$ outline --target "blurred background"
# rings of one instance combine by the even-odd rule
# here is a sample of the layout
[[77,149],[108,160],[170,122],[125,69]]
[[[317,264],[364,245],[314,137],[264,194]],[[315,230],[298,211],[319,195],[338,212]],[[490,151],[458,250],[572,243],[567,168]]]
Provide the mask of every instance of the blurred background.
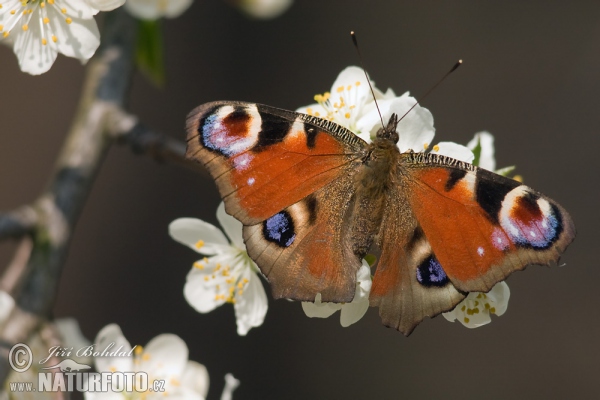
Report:
[[[487,130],[495,135],[498,167],[515,165],[527,184],[557,200],[571,213],[579,234],[562,259],[566,266],[553,268],[531,267],[508,278],[511,296],[507,314],[474,331],[440,317],[424,321],[409,338],[382,326],[375,308],[353,327],[341,328],[338,315],[325,320],[307,318],[298,303],[270,300],[264,326],[251,330],[246,337],[237,337],[233,308],[226,305],[204,316],[194,311],[183,298],[184,279],[198,255],[169,238],[166,226],[178,217],[197,217],[216,224],[215,212],[220,199],[212,179],[169,164],[160,164],[116,144],[106,158],[77,227],[55,307],[55,317],[75,316],[90,341],[107,324],[116,321],[132,344],[146,344],[152,337],[168,331],[184,338],[190,350],[190,358],[207,366],[211,378],[210,399],[219,398],[225,373],[232,372],[241,382],[234,399],[431,398],[586,398],[597,396],[597,381],[600,370],[600,272],[597,254],[600,222],[597,148],[600,144],[600,3],[593,1],[570,3],[558,1],[501,2],[491,1],[297,1],[283,16],[271,21],[253,21],[222,1],[197,1],[178,19],[164,21],[167,83],[161,90],[136,73],[128,108],[151,128],[183,140],[186,114],[195,106],[213,100],[248,100],[291,110],[313,102],[313,95],[329,90],[339,71],[358,62],[348,31],[357,31],[366,67],[379,88],[421,95],[461,57],[465,64],[422,104],[434,114],[437,140],[467,143],[476,131]],[[0,210],[8,210],[35,199],[45,185],[77,105],[84,71],[78,61],[60,56],[51,71],[37,78],[21,73],[11,49],[0,45],[1,130],[0,161]],[[14,244],[0,244],[3,266],[8,261]]]

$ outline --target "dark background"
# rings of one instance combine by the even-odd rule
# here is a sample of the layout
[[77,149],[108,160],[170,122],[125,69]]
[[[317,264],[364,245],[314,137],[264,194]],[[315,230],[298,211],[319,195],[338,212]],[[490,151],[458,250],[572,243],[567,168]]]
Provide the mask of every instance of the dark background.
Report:
[[[221,99],[255,101],[290,109],[311,103],[314,94],[328,91],[340,70],[358,61],[347,32],[357,30],[368,70],[380,89],[391,87],[398,93],[422,94],[460,57],[466,63],[422,104],[434,114],[437,139],[465,143],[480,129],[495,134],[498,166],[517,165],[527,184],[559,201],[574,218],[579,234],[561,261],[567,266],[558,268],[531,267],[508,278],[512,296],[507,313],[481,329],[470,330],[440,317],[423,322],[409,338],[382,326],[373,308],[358,324],[343,330],[337,316],[326,320],[306,319],[299,304],[271,300],[264,325],[243,337],[237,337],[232,307],[226,305],[207,315],[198,314],[183,300],[184,279],[197,255],[168,237],[167,224],[180,216],[198,217],[214,223],[219,198],[212,180],[172,165],[161,165],[146,157],[133,155],[128,148],[115,146],[105,161],[76,230],[55,310],[58,317],[75,316],[90,340],[106,323],[117,322],[132,343],[143,344],[162,332],[176,333],[188,343],[191,359],[206,364],[212,380],[209,398],[219,398],[225,372],[231,372],[242,382],[235,399],[428,398],[495,399],[518,398],[585,398],[596,394],[600,360],[600,301],[598,257],[599,200],[597,150],[600,143],[600,2],[520,1],[419,1],[299,1],[279,19],[263,22],[249,20],[222,1],[197,1],[180,19],[165,21],[167,86],[159,90],[138,74],[133,81],[129,108],[148,125],[175,138],[183,138],[185,116],[192,108],[204,102]],[[84,72],[78,61],[60,56],[50,72],[38,78],[22,74],[9,47],[0,49],[0,118],[2,129],[0,151],[0,209],[6,210],[35,199],[44,187],[75,110]],[[11,245],[1,245],[6,264]]]

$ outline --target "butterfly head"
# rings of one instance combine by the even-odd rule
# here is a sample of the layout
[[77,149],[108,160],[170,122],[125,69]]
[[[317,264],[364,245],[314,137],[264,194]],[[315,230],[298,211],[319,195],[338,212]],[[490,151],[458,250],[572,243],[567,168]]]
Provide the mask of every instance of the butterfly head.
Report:
[[376,137],[379,139],[383,139],[391,141],[395,144],[399,141],[399,136],[396,130],[399,122],[398,116],[394,113],[390,118],[386,126],[382,126],[377,132]]

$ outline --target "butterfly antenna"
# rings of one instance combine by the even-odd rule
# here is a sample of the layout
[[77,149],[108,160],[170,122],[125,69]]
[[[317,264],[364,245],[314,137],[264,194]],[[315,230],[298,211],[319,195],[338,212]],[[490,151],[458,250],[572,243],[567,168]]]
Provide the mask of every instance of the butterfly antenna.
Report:
[[462,60],[458,60],[450,70],[435,84],[423,95],[419,98],[415,104],[398,120],[400,121],[411,111],[423,100],[438,86],[453,72],[459,67],[461,66],[463,62]]
[[360,64],[365,74],[366,79],[372,94],[375,104],[377,110],[381,121],[382,127],[386,128],[376,99],[374,90],[372,86],[366,70],[364,66],[363,60],[361,56],[358,44],[356,35],[354,31],[350,32],[352,39],[353,43],[357,51],[359,59]]

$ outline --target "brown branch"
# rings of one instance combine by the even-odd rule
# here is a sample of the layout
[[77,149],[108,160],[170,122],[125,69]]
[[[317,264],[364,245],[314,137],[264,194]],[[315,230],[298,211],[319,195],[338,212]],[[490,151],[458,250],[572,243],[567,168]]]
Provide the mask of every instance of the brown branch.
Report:
[[[47,188],[31,207],[36,217],[23,218],[24,213],[11,215],[21,215],[21,218],[2,218],[6,227],[0,237],[17,237],[30,232],[33,243],[27,264],[22,270],[20,290],[14,292],[16,305],[11,314],[0,329],[0,353],[5,352],[13,344],[27,341],[33,333],[39,330],[51,315],[62,271],[73,231],[99,168],[112,141],[110,134],[112,114],[119,112],[124,102],[133,68],[133,63],[136,23],[122,8],[106,15],[103,41],[95,56],[88,65],[87,71],[79,106]],[[0,357],[0,382],[4,382],[10,370],[7,357]],[[5,275],[4,280],[19,281]]]
[[197,162],[186,159],[185,155],[186,149],[186,144],[182,141],[177,140],[153,131],[141,123],[137,123],[127,131],[117,136],[119,144],[128,144],[134,154],[142,154],[150,156],[160,163],[165,162],[171,162],[182,167],[208,176],[205,168]]

